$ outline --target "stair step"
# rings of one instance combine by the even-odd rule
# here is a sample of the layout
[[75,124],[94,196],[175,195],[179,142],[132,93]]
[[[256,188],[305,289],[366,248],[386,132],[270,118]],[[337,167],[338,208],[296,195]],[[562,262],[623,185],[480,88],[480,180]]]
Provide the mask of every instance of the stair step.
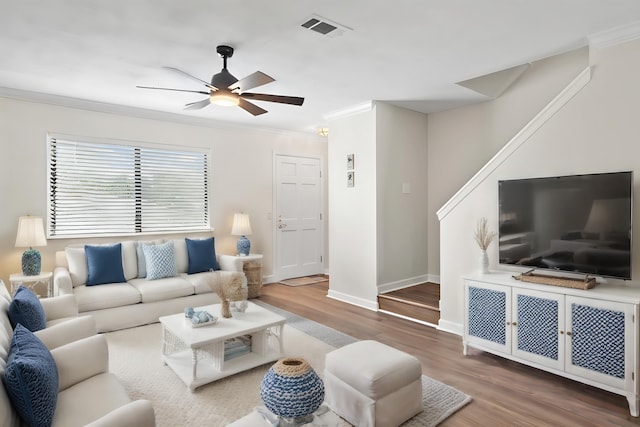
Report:
[[440,312],[438,308],[431,305],[382,294],[378,296],[378,301],[379,309],[421,321],[433,324],[437,324],[440,318]]
[[437,325],[440,318],[439,303],[440,292],[439,291],[439,285],[432,283],[426,283],[378,295],[378,301],[379,309],[423,322]]

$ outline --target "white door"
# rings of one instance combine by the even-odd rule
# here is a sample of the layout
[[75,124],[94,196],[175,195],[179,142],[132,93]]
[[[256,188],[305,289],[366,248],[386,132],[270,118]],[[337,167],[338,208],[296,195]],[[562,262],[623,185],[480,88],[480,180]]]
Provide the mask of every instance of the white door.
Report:
[[320,159],[277,155],[276,160],[276,210],[275,214],[276,240],[275,275],[277,280],[323,273],[322,261],[323,233],[322,223],[321,180]]

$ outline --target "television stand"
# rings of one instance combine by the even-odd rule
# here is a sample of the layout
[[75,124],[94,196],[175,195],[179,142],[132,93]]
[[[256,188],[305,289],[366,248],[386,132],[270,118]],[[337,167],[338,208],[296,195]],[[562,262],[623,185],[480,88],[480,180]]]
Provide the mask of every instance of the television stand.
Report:
[[638,319],[640,315],[640,289],[627,286],[604,284],[589,290],[543,285],[516,280],[507,272],[469,276],[464,278],[464,313],[463,352],[466,357],[470,346],[524,364],[627,397],[631,416],[638,417],[640,408],[640,382],[638,378],[640,367]]

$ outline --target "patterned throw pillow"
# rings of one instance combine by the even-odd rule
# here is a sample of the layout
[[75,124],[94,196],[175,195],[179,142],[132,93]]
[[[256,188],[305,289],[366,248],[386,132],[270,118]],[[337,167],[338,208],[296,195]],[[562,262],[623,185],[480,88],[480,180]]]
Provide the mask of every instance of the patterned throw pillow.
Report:
[[146,278],[150,280],[154,280],[169,277],[173,277],[177,276],[177,269],[174,254],[172,241],[165,242],[167,243],[156,245],[143,245],[143,249],[146,267]]
[[35,335],[20,324],[15,329],[11,342],[6,366],[2,378],[8,396],[13,406],[25,423],[30,426],[51,426],[57,402],[59,382],[57,366],[49,350]]
[[21,324],[30,331],[34,332],[46,328],[46,315],[40,301],[33,291],[28,288],[21,285],[16,292],[8,308],[8,314],[11,325],[14,329],[19,324]]

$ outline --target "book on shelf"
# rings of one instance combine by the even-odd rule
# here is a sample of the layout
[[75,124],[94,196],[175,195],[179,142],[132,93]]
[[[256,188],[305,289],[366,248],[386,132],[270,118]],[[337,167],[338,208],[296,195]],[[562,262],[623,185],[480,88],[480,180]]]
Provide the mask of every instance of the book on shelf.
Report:
[[245,336],[236,337],[225,341],[224,360],[230,360],[237,357],[247,354],[251,352],[251,335],[243,335]]

